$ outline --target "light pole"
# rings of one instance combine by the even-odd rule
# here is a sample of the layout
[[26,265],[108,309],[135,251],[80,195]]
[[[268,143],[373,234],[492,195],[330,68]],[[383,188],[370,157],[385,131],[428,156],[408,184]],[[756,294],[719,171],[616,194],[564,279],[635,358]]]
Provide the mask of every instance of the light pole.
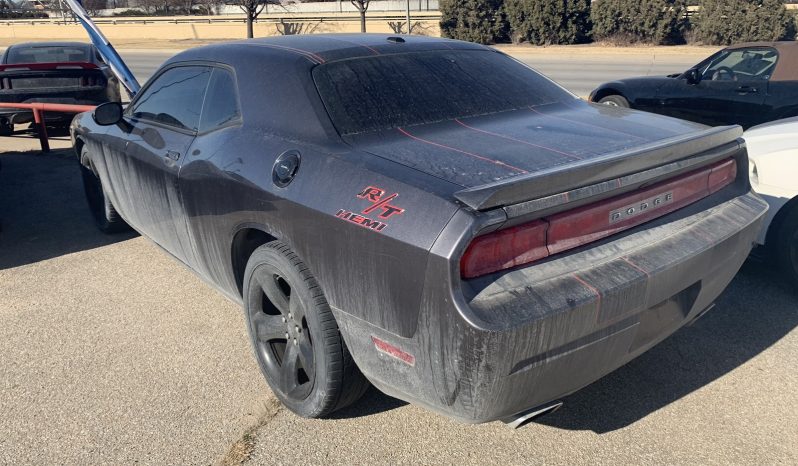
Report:
[[408,31],[407,32],[408,36],[411,32],[411,24],[410,19],[411,21],[410,14],[410,0],[406,0],[406,19]]

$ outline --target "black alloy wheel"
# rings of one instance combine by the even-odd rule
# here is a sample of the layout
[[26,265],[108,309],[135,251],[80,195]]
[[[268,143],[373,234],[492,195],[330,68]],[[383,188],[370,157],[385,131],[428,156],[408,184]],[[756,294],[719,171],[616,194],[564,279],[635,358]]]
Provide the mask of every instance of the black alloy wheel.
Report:
[[244,280],[244,300],[249,333],[256,359],[264,376],[275,394],[285,406],[298,415],[312,418],[323,417],[357,400],[369,386],[355,365],[347,349],[322,290],[306,266],[288,246],[277,240],[256,248],[248,262]]
[[307,398],[315,382],[315,366],[313,342],[308,326],[306,308],[299,293],[292,293],[292,286],[279,270],[269,264],[264,264],[256,270],[254,279],[259,283],[254,292],[259,296],[254,296],[248,311],[259,359],[263,361],[264,369],[270,379],[276,381],[277,389],[286,397],[296,401],[301,401]]

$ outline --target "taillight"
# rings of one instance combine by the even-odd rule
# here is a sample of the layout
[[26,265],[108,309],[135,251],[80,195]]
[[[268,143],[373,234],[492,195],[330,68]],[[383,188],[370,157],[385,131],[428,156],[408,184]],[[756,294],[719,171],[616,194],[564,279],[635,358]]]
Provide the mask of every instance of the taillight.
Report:
[[461,260],[461,273],[464,278],[472,278],[529,263],[545,257],[549,254],[546,243],[546,234],[548,223],[544,221],[536,221],[529,223],[509,228],[478,237],[471,243]]
[[621,196],[550,217],[548,244],[550,254],[554,254],[586,244],[606,237],[674,211],[707,196],[707,178],[709,170],[680,177],[675,180],[659,184],[635,193]]
[[543,258],[599,240],[662,216],[691,204],[717,191],[733,182],[737,174],[736,160],[730,159],[702,169],[629,193],[521,225],[497,231],[475,238],[461,258],[461,277],[472,278],[530,263]]
[[736,161],[732,159],[713,167],[709,175],[708,182],[708,188],[710,193],[714,193],[733,182],[737,175],[737,166]]

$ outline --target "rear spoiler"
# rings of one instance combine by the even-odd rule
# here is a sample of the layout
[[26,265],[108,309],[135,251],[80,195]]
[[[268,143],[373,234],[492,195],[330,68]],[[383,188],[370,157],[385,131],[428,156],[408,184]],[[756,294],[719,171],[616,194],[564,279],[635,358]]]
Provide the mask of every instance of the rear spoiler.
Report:
[[96,69],[100,68],[96,64],[84,62],[62,62],[58,63],[24,63],[0,65],[0,72],[17,70],[28,71],[57,70],[62,69]]
[[601,157],[552,168],[458,191],[454,195],[456,199],[475,210],[484,210],[516,204],[560,193],[576,188],[605,181],[691,157],[720,146],[735,142],[743,135],[741,126],[725,126],[712,128],[697,132],[658,141],[641,146],[608,154]]

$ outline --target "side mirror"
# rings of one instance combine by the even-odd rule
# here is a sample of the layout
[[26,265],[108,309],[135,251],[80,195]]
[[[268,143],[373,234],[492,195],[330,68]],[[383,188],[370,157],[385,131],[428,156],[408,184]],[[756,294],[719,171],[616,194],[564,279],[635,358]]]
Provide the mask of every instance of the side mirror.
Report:
[[98,125],[105,126],[110,126],[119,123],[122,119],[123,109],[120,103],[116,102],[106,102],[96,107],[92,114],[93,119]]
[[694,68],[689,70],[688,70],[685,75],[686,75],[686,79],[688,83],[688,84],[695,85],[699,83],[700,83],[702,77],[698,69]]

